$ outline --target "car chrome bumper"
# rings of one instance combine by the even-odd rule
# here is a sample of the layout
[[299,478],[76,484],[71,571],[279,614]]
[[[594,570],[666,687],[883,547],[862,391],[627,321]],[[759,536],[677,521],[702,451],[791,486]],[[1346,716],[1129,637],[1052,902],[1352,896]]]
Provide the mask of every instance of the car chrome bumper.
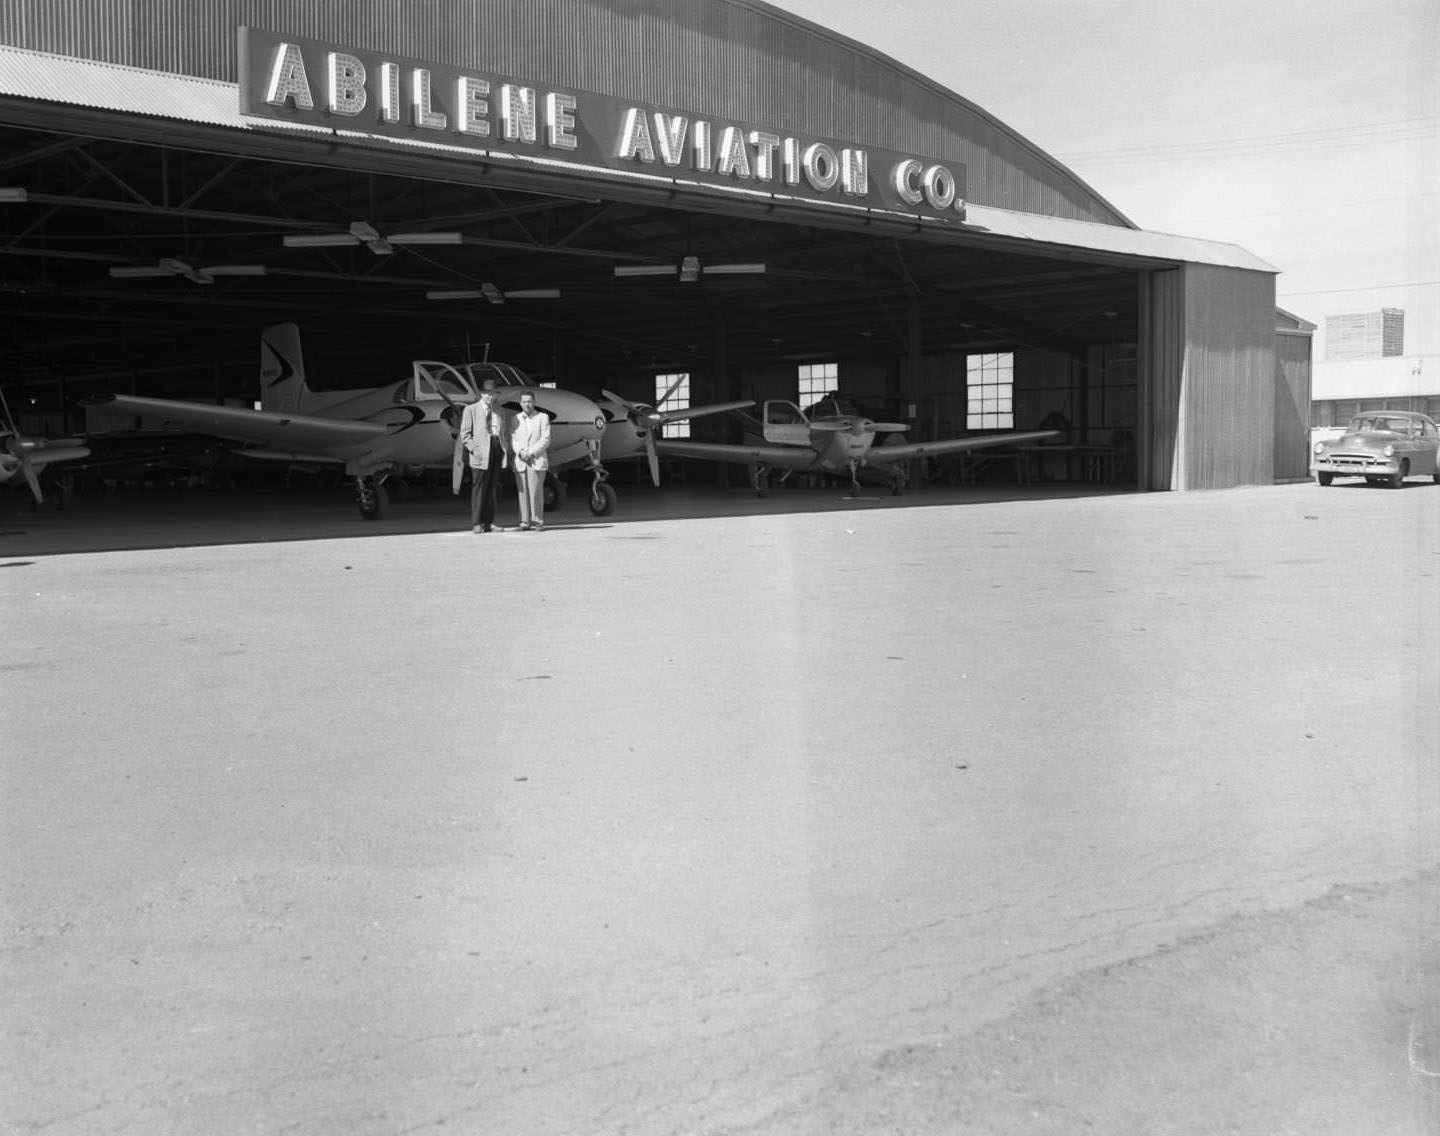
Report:
[[1311,465],[1311,472],[1328,472],[1341,475],[1372,476],[1380,476],[1399,473],[1399,465],[1395,460],[1363,455],[1342,455],[1314,461]]

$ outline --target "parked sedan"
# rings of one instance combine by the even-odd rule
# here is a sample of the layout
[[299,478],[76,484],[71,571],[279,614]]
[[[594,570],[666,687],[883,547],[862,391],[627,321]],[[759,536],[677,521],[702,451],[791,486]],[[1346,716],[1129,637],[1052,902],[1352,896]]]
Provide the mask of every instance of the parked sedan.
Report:
[[1354,416],[1339,438],[1314,442],[1311,467],[1320,486],[1329,486],[1336,476],[1359,476],[1371,483],[1397,488],[1410,476],[1428,476],[1440,484],[1440,427],[1429,417],[1421,413],[1404,411],[1373,411]]

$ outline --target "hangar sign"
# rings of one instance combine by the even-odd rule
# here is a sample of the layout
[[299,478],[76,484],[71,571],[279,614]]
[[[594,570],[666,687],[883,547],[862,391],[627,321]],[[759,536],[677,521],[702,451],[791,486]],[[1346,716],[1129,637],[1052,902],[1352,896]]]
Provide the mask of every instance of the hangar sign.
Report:
[[755,124],[710,118],[571,88],[548,89],[519,79],[280,34],[264,29],[241,27],[239,44],[241,112],[247,115],[420,144],[474,152],[476,157],[516,159],[588,172],[638,173],[699,185],[963,220],[965,167],[826,139],[796,137]]

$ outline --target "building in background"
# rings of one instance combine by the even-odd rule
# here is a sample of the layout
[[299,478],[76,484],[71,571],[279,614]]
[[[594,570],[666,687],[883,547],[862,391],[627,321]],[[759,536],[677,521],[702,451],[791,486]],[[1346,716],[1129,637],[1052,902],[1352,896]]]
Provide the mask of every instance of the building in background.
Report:
[[1367,359],[1402,356],[1404,352],[1404,311],[1400,309],[1386,308],[1378,311],[1331,316],[1326,318],[1326,359],[1333,360]]

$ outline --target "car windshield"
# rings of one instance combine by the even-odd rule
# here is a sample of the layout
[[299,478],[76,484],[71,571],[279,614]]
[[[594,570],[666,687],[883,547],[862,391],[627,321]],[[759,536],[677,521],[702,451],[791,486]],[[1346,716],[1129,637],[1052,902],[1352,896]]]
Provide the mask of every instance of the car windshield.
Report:
[[1410,424],[1408,419],[1378,415],[1358,417],[1352,420],[1350,430],[1355,432],[1364,431],[1385,431],[1402,433],[1407,432]]

